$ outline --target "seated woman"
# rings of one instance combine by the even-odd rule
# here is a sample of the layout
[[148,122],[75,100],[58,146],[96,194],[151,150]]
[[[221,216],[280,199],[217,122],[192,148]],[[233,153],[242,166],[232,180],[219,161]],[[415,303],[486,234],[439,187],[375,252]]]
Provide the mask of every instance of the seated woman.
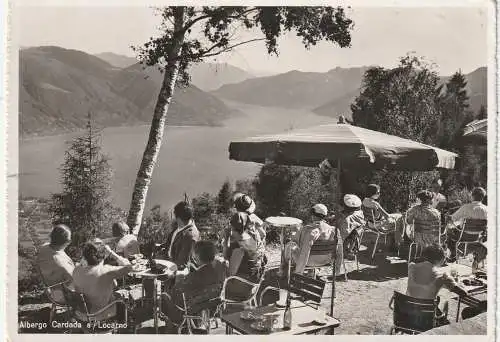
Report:
[[[258,283],[262,275],[265,265],[265,236],[254,228],[255,224],[249,214],[245,212],[236,212],[231,219],[231,243],[227,254],[229,257],[229,276],[235,275],[254,283]],[[243,300],[249,298],[250,287],[240,282],[230,282],[227,286],[226,297],[236,300]]]
[[406,224],[413,224],[413,241],[419,246],[423,248],[435,244],[439,244],[439,230],[441,219],[440,211],[432,207],[432,193],[426,190],[423,190],[416,194],[421,203],[413,207],[408,210],[406,216]]
[[340,273],[340,267],[342,264],[342,239],[335,227],[326,223],[325,219],[328,215],[328,211],[326,206],[322,204],[316,204],[310,209],[311,217],[311,223],[305,226],[297,232],[285,248],[285,260],[295,262],[295,267],[294,272],[302,274],[306,266],[323,266],[331,261],[331,255],[318,255],[310,256],[310,250],[315,241],[321,240],[325,241],[329,240],[333,240],[337,237],[337,242],[336,273]]
[[115,251],[117,254],[127,258],[135,254],[139,254],[140,252],[139,244],[136,235],[130,233],[130,228],[126,223],[122,222],[117,222],[112,225],[112,233],[117,242],[116,243]]
[[[457,284],[451,276],[441,271],[439,267],[443,265],[445,260],[445,254],[443,249],[437,243],[424,248],[422,253],[423,261],[418,263],[411,262],[408,267],[408,281],[406,294],[409,296],[422,299],[432,299],[436,298],[441,288],[444,287],[460,296],[465,296],[467,293],[461,288]],[[438,316],[446,318],[448,311],[448,302],[444,301],[439,303],[439,311]]]
[[186,276],[177,276],[175,280],[175,285],[170,293],[166,293],[162,294],[162,312],[169,318],[170,322],[177,326],[182,322],[183,310],[180,308],[184,307],[182,295],[183,293],[187,296],[195,296],[202,293],[206,289],[213,287],[220,288],[223,283],[227,273],[226,264],[221,262],[215,258],[216,254],[216,247],[214,243],[210,241],[199,241],[194,245],[193,252],[193,258],[196,262],[198,266],[196,270],[190,273]]
[[[86,243],[83,249],[83,257],[86,261],[86,265],[80,265],[75,268],[73,274],[73,280],[75,288],[78,292],[84,294],[89,312],[94,313],[100,310],[118,298],[114,292],[116,280],[127,274],[132,270],[132,266],[129,261],[113,252],[110,247],[98,239],[92,242]],[[103,319],[116,316],[121,320],[125,312],[125,307],[119,307],[113,306],[101,314]],[[118,266],[104,264],[104,259],[109,256],[116,260]]]
[[[376,184],[369,184],[367,187],[367,196],[363,201],[362,205],[369,228],[375,228],[385,230],[394,230],[394,235],[389,235],[389,250],[396,250],[396,242],[402,234],[402,230],[404,225],[400,219],[402,215],[398,213],[389,213],[382,207],[378,201],[380,197],[380,186]],[[398,221],[401,222],[399,229],[397,226]],[[376,227],[373,226],[373,222],[377,222]],[[371,218],[366,214],[370,213]]]
[[[264,222],[254,213],[256,208],[255,203],[250,196],[242,193],[236,193],[233,197],[232,201],[236,212],[240,212],[247,213],[250,217],[251,226],[247,227],[252,230],[255,230],[255,234],[259,234],[264,241],[266,236],[266,232],[264,226]],[[226,231],[224,235],[223,248],[223,253],[226,258],[229,258],[228,253],[231,241],[230,237],[231,233],[230,227]]]
[[344,257],[352,259],[359,249],[360,243],[361,243],[360,238],[366,223],[363,212],[361,209],[361,201],[358,196],[351,194],[346,194],[343,201],[344,207],[343,211],[336,217],[336,225],[338,228],[343,241],[343,247]]

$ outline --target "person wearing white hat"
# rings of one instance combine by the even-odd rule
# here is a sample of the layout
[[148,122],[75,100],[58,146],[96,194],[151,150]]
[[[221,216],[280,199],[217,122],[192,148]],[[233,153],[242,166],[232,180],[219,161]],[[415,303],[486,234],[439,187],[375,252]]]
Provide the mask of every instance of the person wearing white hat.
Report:
[[351,258],[356,253],[359,248],[360,240],[359,238],[366,223],[361,208],[362,203],[360,198],[353,194],[346,194],[343,199],[344,209],[336,218],[336,225],[339,229],[343,242],[344,252],[344,256]]
[[306,266],[321,266],[330,261],[330,256],[310,256],[310,249],[314,242],[318,240],[334,240],[336,235],[338,236],[338,242],[339,246],[336,261],[336,269],[337,275],[343,262],[342,253],[342,240],[339,235],[338,231],[335,227],[328,224],[325,220],[328,214],[328,208],[323,204],[315,204],[311,209],[312,222],[304,227],[296,233],[292,240],[287,245],[285,249],[285,260],[290,261],[295,263],[295,273],[303,273]]

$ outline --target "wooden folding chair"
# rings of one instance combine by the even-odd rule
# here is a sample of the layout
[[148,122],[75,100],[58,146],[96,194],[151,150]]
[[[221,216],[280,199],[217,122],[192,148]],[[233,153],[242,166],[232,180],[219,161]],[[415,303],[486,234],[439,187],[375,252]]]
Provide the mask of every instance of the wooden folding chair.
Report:
[[401,333],[415,335],[434,328],[437,324],[437,311],[438,303],[437,299],[421,299],[408,296],[397,291],[395,291],[389,303],[389,307],[393,310],[393,326],[391,327],[390,334]]
[[[320,307],[326,282],[322,280],[312,278],[296,273],[291,273],[288,289],[292,295],[291,298],[300,300],[306,304],[316,308]],[[268,286],[261,292],[261,298],[269,291],[279,291],[280,289],[272,286]],[[333,314],[333,309],[335,292],[335,288],[332,284],[332,291],[330,313],[331,317]]]

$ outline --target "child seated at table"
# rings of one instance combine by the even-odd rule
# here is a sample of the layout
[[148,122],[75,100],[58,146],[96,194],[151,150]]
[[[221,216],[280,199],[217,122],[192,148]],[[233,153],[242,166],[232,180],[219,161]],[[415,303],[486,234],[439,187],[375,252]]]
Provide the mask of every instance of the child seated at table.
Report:
[[462,296],[467,295],[466,291],[459,287],[454,279],[448,274],[439,269],[444,264],[445,258],[444,250],[437,244],[433,244],[424,248],[422,252],[423,261],[418,263],[411,262],[408,267],[408,281],[406,294],[409,296],[422,299],[432,299],[437,298],[439,303],[438,313],[438,317],[446,318],[448,311],[448,301],[441,302],[438,294],[442,287],[446,288],[450,291]]

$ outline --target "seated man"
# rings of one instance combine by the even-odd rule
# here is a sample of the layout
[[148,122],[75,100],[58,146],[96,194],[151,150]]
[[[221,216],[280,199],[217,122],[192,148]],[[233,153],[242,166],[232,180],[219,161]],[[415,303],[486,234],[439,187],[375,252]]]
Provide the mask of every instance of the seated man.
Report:
[[192,297],[203,292],[203,290],[212,287],[222,287],[227,271],[226,263],[216,259],[216,248],[214,243],[210,241],[199,241],[195,243],[193,251],[193,258],[199,266],[195,271],[191,272],[186,276],[177,276],[174,287],[170,293],[163,293],[161,303],[162,311],[174,325],[179,325],[182,321],[183,311],[184,305],[182,296],[183,292],[187,296]]
[[291,261],[295,262],[295,273],[303,273],[306,266],[322,266],[330,262],[331,258],[329,255],[310,256],[310,250],[315,241],[320,240],[333,240],[338,237],[336,265],[336,273],[339,274],[343,262],[342,243],[342,239],[339,234],[338,229],[326,223],[325,219],[328,213],[327,207],[322,204],[316,204],[311,209],[312,223],[306,225],[296,233],[292,239],[285,248],[285,260]]
[[[437,296],[441,288],[444,287],[460,296],[464,296],[468,294],[461,288],[457,284],[453,278],[439,269],[443,264],[445,260],[444,250],[438,245],[434,244],[425,247],[422,252],[423,261],[418,263],[411,262],[408,266],[408,281],[406,294],[409,296],[422,299],[435,299]],[[443,319],[447,317],[448,309],[448,301],[439,302],[439,311],[438,316],[441,316]]]
[[426,190],[422,190],[416,195],[420,201],[420,204],[414,206],[407,211],[406,218],[406,223],[412,225],[413,225],[413,241],[419,246],[423,248],[435,244],[439,244],[439,229],[441,221],[441,215],[439,211],[432,207],[432,193]]
[[[71,231],[67,226],[60,224],[54,227],[50,234],[50,242],[43,245],[39,248],[36,263],[38,265],[41,275],[46,286],[51,286],[59,283],[66,282],[71,288],[72,276],[75,265],[71,258],[64,251],[71,241]],[[63,303],[66,301],[61,287],[60,289],[55,288],[52,292],[53,299],[58,302]]]
[[120,255],[128,259],[131,256],[135,254],[139,254],[140,252],[139,244],[136,235],[130,233],[130,229],[126,223],[122,222],[117,222],[112,225],[112,233],[117,242],[116,243],[115,252]]
[[[487,208],[482,202],[486,195],[486,190],[480,187],[477,187],[472,190],[472,202],[463,205],[454,213],[450,217],[450,221],[447,227],[448,235],[448,247],[450,251],[450,261],[454,261],[456,258],[456,244],[459,238],[462,225],[465,219],[476,219],[487,220],[488,213],[487,212]],[[484,245],[478,245],[477,250],[479,262],[483,260],[486,256],[486,251]]]
[[[73,273],[73,277],[75,288],[78,292],[84,294],[89,312],[92,313],[99,311],[118,298],[114,293],[116,283],[116,279],[120,278],[127,274],[132,270],[132,266],[129,261],[113,252],[110,247],[99,240],[86,243],[83,249],[83,257],[86,261],[86,265],[80,265],[75,268]],[[121,322],[125,312],[125,307],[120,307],[112,306],[102,314],[101,319],[117,316]],[[109,256],[116,260],[118,266],[104,264],[104,259]]]

